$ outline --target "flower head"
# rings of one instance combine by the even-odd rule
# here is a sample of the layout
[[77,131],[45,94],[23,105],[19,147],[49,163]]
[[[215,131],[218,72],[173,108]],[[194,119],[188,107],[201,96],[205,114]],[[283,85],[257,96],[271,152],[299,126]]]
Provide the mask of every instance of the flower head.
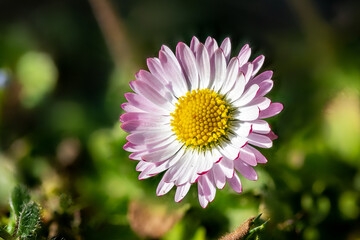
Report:
[[128,102],[121,106],[127,112],[121,115],[122,127],[129,134],[124,149],[131,152],[130,158],[139,161],[136,170],[141,172],[138,179],[144,179],[165,172],[157,188],[157,196],[165,195],[176,185],[175,201],[179,202],[185,197],[192,184],[197,183],[199,202],[204,209],[215,198],[216,188],[222,189],[227,181],[238,194],[243,190],[238,173],[250,180],[258,180],[254,167],[259,163],[267,163],[266,159],[255,147],[270,148],[276,136],[271,130],[269,125],[264,119],[278,114],[283,108],[282,104],[272,102],[265,96],[273,87],[272,71],[266,71],[256,76],[264,61],[264,56],[260,56],[249,63],[251,51],[248,45],[244,46],[236,57],[230,58],[231,48],[230,38],[226,38],[219,47],[214,38],[208,37],[204,45],[194,36],[189,47],[181,42],[176,46],[176,55],[166,46],[162,46],[158,58],[148,58],[147,63],[149,71],[141,70],[136,74],[136,80],[129,83],[135,93],[125,93]]

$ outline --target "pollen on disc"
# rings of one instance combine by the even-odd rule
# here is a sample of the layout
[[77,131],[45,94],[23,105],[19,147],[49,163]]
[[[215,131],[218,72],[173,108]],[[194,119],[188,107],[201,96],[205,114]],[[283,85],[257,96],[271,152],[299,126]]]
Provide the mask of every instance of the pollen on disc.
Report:
[[171,115],[172,116],[171,123],[172,129],[176,134],[179,141],[183,142],[186,146],[199,147],[206,147],[213,143],[218,142],[220,138],[224,136],[228,127],[228,122],[230,118],[229,106],[223,98],[223,96],[218,94],[212,90],[208,89],[199,89],[187,92],[185,96],[180,97],[175,110]]

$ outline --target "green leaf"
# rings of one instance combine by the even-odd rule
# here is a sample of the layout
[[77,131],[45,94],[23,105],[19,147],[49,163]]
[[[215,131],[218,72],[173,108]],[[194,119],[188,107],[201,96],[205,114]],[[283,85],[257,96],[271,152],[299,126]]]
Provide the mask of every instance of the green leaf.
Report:
[[[251,229],[247,235],[245,239],[248,240],[253,239],[254,233],[255,235],[255,240],[259,239],[259,233],[263,231],[265,228],[265,227],[269,220],[266,221],[262,223],[262,224]],[[255,224],[260,220],[260,218],[261,214],[252,222]]]
[[6,240],[13,240],[13,238],[6,230],[1,227],[0,228],[0,238]]
[[30,202],[24,206],[19,218],[18,227],[16,236],[20,237],[21,239],[23,238],[27,238],[33,235],[35,232],[40,226],[40,210],[38,205],[32,201]]
[[21,211],[22,213],[23,208],[26,204],[30,202],[30,196],[28,191],[24,186],[18,185],[13,190],[10,197],[10,205],[12,209],[16,221],[18,221]]

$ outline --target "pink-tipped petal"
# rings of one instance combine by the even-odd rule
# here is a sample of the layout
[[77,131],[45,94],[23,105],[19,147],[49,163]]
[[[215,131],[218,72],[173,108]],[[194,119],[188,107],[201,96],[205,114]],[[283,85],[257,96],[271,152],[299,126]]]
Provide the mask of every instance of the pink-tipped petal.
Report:
[[276,115],[280,113],[283,109],[283,105],[280,103],[271,103],[269,107],[266,109],[260,112],[259,118],[262,119],[271,117]]
[[263,164],[267,163],[267,159],[260,153],[260,151],[249,145],[245,146],[254,153],[256,157],[257,162]]
[[167,193],[173,188],[174,184],[175,183],[168,183],[166,182],[162,179],[158,185],[156,192],[157,196],[161,196],[166,194]]
[[164,115],[168,114],[168,111],[165,109],[161,108],[157,106],[152,102],[148,100],[148,99],[141,95],[133,93],[126,93],[125,96],[129,104],[143,111],[156,114]]
[[267,94],[272,89],[273,85],[273,81],[271,80],[266,80],[262,81],[259,85],[260,89],[257,95],[258,96],[263,96]]
[[270,132],[271,129],[269,124],[266,121],[262,120],[255,120],[251,122],[252,126],[252,129],[254,133],[266,134]]
[[240,149],[239,158],[240,159],[244,162],[251,166],[256,166],[257,164],[256,158],[254,153],[250,150],[249,151],[248,146],[244,146],[244,147]]
[[235,82],[237,79],[239,71],[239,67],[238,60],[237,58],[232,58],[230,61],[228,66],[227,67],[226,75],[223,86],[222,85],[221,92],[226,93],[234,86]]
[[142,145],[149,144],[155,142],[156,142],[162,139],[167,139],[174,133],[168,130],[164,130],[162,131],[155,131],[157,132],[147,131],[138,133],[134,133],[127,136],[126,139],[128,141],[134,144]]
[[223,157],[221,161],[218,163],[224,173],[227,178],[232,178],[232,177],[234,174],[234,160],[229,159],[225,157]]
[[250,81],[253,70],[253,64],[249,62],[247,63],[246,63],[240,67],[240,72],[243,72],[244,74],[246,83],[248,83]]
[[272,141],[268,136],[260,134],[255,133],[251,133],[247,138],[249,143],[256,146],[263,148],[271,148],[272,146]]
[[215,52],[218,48],[218,44],[217,44],[216,40],[210,37],[208,37],[205,42],[205,46],[208,51],[210,58],[212,57]]
[[229,62],[231,51],[231,44],[230,37],[229,39],[228,37],[224,39],[220,47],[223,50],[227,64]]
[[128,112],[130,113],[125,113],[120,116],[120,120],[121,122],[125,122],[134,120],[143,121],[152,121],[160,123],[166,123],[170,121],[169,118],[163,116],[150,114],[151,113]]
[[147,154],[143,156],[142,160],[149,162],[159,162],[167,159],[175,154],[181,147],[181,146],[178,142],[174,141],[165,147],[158,150],[157,151],[153,150]]
[[258,56],[255,60],[254,59],[252,63],[254,67],[253,68],[252,76],[256,75],[258,71],[259,71],[262,66],[264,62],[265,58],[263,55]]
[[242,186],[239,176],[238,177],[237,173],[234,173],[232,177],[233,178],[228,178],[227,180],[229,184],[231,187],[235,192],[240,193],[242,192]]
[[250,87],[250,88],[246,90],[240,98],[233,103],[236,107],[239,107],[244,106],[249,103],[254,99],[256,95],[259,90],[259,86],[255,84]]
[[203,192],[202,186],[199,180],[198,183],[198,194],[199,202],[202,208],[206,208],[209,202],[206,198]]
[[174,54],[170,51],[164,52],[166,51],[160,51],[159,54],[159,58],[163,69],[164,75],[167,79],[172,79],[168,81],[170,82],[168,83],[172,85],[172,88],[176,97],[180,97],[184,95],[188,90],[188,86],[187,85],[179,63],[176,58]]
[[212,170],[213,171],[213,175],[216,187],[219,189],[221,189],[225,186],[226,182],[226,177],[220,165],[219,164],[215,164]]
[[272,76],[273,76],[273,72],[271,71],[266,71],[264,72],[263,72],[257,76],[252,79],[249,83],[250,84],[258,84],[258,85],[262,82],[266,80],[271,80]]
[[208,53],[203,44],[199,44],[197,53],[196,58],[196,62],[198,70],[199,76],[199,84],[201,89],[206,88],[210,88],[210,59]]
[[190,44],[190,48],[194,54],[195,55],[197,55],[198,48],[200,44],[199,39],[194,36],[192,39]]
[[185,76],[189,84],[190,88],[190,90],[194,90],[198,89],[199,83],[198,71],[196,65],[195,57],[193,53],[187,45],[181,42],[177,45],[176,52],[176,56],[181,66]]
[[185,197],[189,190],[191,186],[191,184],[190,183],[186,183],[180,186],[177,186],[177,188],[175,196],[175,202],[179,202]]
[[238,115],[238,119],[242,121],[251,121],[256,120],[259,116],[260,111],[258,107],[256,106],[250,106],[248,107],[243,107],[242,106],[241,111]]
[[123,130],[129,133],[134,133],[148,131],[162,131],[164,128],[164,126],[160,124],[152,122],[146,122],[134,120],[132,121],[128,121],[122,124],[121,127]]
[[257,174],[253,168],[253,167],[244,162],[239,159],[238,159],[234,161],[235,167],[238,172],[243,176],[249,180],[256,181],[258,178]]
[[233,102],[241,97],[245,88],[246,83],[245,80],[244,74],[242,72],[238,72],[238,75],[236,80],[232,88],[228,93],[228,98],[230,103],[234,103]]
[[226,72],[226,61],[223,53],[221,49],[217,49],[213,55],[213,56],[211,59],[211,74],[212,82],[214,83],[213,86],[214,90],[217,91],[222,87],[225,78]]
[[239,60],[239,65],[242,66],[246,63],[247,63],[250,57],[251,53],[251,49],[247,43],[240,51],[238,56]]

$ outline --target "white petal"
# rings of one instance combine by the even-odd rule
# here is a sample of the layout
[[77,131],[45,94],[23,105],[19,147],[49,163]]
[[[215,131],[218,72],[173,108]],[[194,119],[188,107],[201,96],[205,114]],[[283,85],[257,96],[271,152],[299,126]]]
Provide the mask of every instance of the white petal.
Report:
[[267,71],[263,72],[257,76],[250,80],[249,84],[257,84],[259,85],[262,81],[269,80],[272,78],[273,72],[271,71]]
[[181,148],[177,153],[168,159],[166,160],[161,164],[157,166],[151,170],[150,169],[149,174],[157,174],[164,171],[173,166],[179,161],[184,154],[185,150],[184,148]]
[[250,166],[239,159],[238,159],[234,161],[234,164],[236,169],[241,175],[250,180],[255,181],[259,178],[258,177],[254,169]]
[[182,146],[179,142],[175,141],[174,141],[168,145],[167,146],[166,148],[160,149],[156,151],[154,150],[149,153],[145,155],[144,155],[142,159],[145,161],[152,162],[157,162],[165,160],[174,155]]
[[129,155],[129,159],[138,161],[142,161],[142,159],[141,159],[143,155],[147,154],[148,152],[147,150],[143,150],[145,151],[134,152]]
[[239,149],[235,147],[231,144],[230,143],[226,143],[224,142],[221,147],[219,147],[217,148],[222,155],[230,159],[234,159],[237,158],[239,151]]
[[233,87],[235,82],[237,79],[239,71],[239,67],[238,60],[237,58],[232,58],[230,61],[228,66],[227,67],[226,76],[222,87],[221,90],[222,93],[225,94]]
[[258,56],[255,60],[254,59],[252,63],[254,67],[253,69],[252,76],[252,77],[259,71],[263,64],[265,59],[264,55],[262,55]]
[[226,177],[220,165],[221,164],[215,164],[212,169],[213,173],[214,180],[217,188],[221,189],[224,188],[224,187],[226,183]]
[[169,111],[165,109],[155,105],[154,103],[148,100],[148,99],[141,95],[133,93],[126,93],[125,96],[126,100],[127,98],[128,103],[137,108],[142,110],[146,112],[163,115],[169,115]]
[[164,195],[170,191],[174,185],[174,183],[168,183],[164,181],[164,178],[163,178],[158,185],[156,193],[157,193],[157,196],[161,196]]
[[272,89],[273,85],[273,81],[271,80],[266,80],[262,81],[259,85],[260,89],[258,93],[258,96],[263,96],[267,94]]
[[155,165],[155,164],[149,166],[141,172],[138,177],[139,180],[143,180],[151,177],[154,176],[147,173],[156,166]]
[[121,127],[123,130],[129,133],[138,133],[147,131],[151,132],[152,131],[164,131],[166,127],[165,128],[163,124],[159,124],[154,122],[147,122],[135,120],[131,120],[133,121],[128,121],[122,124]]
[[189,165],[192,159],[192,155],[191,152],[187,151],[186,150],[184,154],[177,162],[177,163],[167,170],[167,171],[164,175],[164,180],[167,182],[175,182],[187,168]]
[[218,48],[218,44],[217,44],[216,40],[210,37],[208,37],[205,42],[205,46],[208,51],[210,59]]
[[241,122],[241,124],[240,122],[235,130],[234,128],[234,132],[238,135],[242,137],[247,137],[250,133],[252,130],[252,124],[248,122]]
[[228,93],[227,98],[229,101],[231,103],[238,99],[242,96],[246,84],[244,75],[242,72],[238,72],[237,80],[235,82],[232,88]]
[[196,57],[196,61],[199,75],[199,81],[200,89],[208,88],[212,87],[210,85],[210,59],[208,53],[203,44],[199,44]]
[[152,165],[154,165],[154,163],[144,162],[146,161],[141,161],[137,164],[136,169],[136,171],[140,171],[140,172],[144,170],[148,167]]
[[226,61],[223,53],[221,49],[217,49],[213,55],[213,56],[211,59],[211,78],[213,83],[213,87],[215,91],[218,91],[222,86],[223,85],[226,74]]
[[239,60],[239,65],[241,66],[245,64],[249,60],[251,53],[251,49],[247,43],[240,51],[238,56]]
[[248,107],[243,107],[239,110],[242,111],[238,114],[237,119],[238,119],[242,121],[251,121],[256,120],[259,116],[260,111],[258,107],[256,106],[252,106]]
[[242,191],[242,187],[240,179],[237,174],[236,171],[233,176],[231,177],[233,178],[228,178],[227,180],[229,184],[233,189],[235,191],[239,193],[243,192]]
[[147,131],[139,133],[135,133],[131,134],[126,137],[126,140],[134,144],[138,144],[139,145],[153,143],[158,141],[162,139],[166,139],[167,138],[174,134],[172,131],[166,130],[162,130],[164,131],[149,132]]
[[210,179],[208,178],[210,177],[212,178],[211,171],[206,174],[201,176],[198,181],[198,184],[201,184],[202,190],[207,201],[211,202],[214,198],[216,193],[216,189],[212,179]]
[[250,87],[250,88],[246,90],[240,98],[233,103],[234,106],[239,107],[244,106],[253,100],[257,93],[259,89],[259,86],[255,84]]
[[258,133],[265,134],[269,133],[271,129],[269,125],[266,121],[262,120],[255,120],[249,123],[253,124],[252,125],[252,128],[253,132]]
[[240,159],[251,166],[256,166],[257,164],[256,158],[254,153],[245,146],[244,147],[240,149],[239,159]]
[[183,184],[185,185],[177,186],[176,194],[175,195],[175,202],[179,202],[185,197],[189,190],[191,186],[191,185],[192,184],[188,183]]
[[197,174],[200,175],[206,174],[212,167],[214,163],[214,157],[212,157],[211,153],[208,152],[204,154],[206,155],[199,154],[199,158],[200,162],[199,168],[197,170]]
[[228,37],[224,39],[220,47],[223,50],[227,64],[229,62],[231,51],[231,44],[230,37],[229,39]]
[[260,151],[249,145],[247,145],[247,148],[251,150],[255,155],[258,163],[262,163],[263,164],[267,162],[267,160],[260,152]]
[[138,94],[143,96],[157,106],[165,109],[171,112],[174,110],[174,105],[172,105],[168,99],[159,94],[159,92],[154,89],[148,84],[145,82],[137,80],[133,81],[132,80],[129,84],[132,89]]
[[206,208],[209,202],[206,198],[202,188],[202,185],[199,180],[198,185],[198,196],[200,204],[203,207],[201,208]]
[[248,142],[253,145],[264,148],[271,148],[272,146],[272,140],[267,136],[260,134],[252,133],[246,138],[248,138]]
[[191,180],[195,175],[197,178],[197,173],[196,171],[198,167],[199,162],[197,162],[197,160],[198,154],[194,153],[193,153],[190,160],[188,161],[188,165],[185,167],[184,165],[182,172],[178,175],[180,176],[176,179],[175,183],[177,186],[182,185],[188,182],[191,182]]
[[266,109],[260,112],[259,118],[263,119],[266,118],[271,117],[278,114],[279,113],[283,110],[283,105],[280,103],[271,103],[269,107]]
[[225,157],[223,157],[219,163],[219,165],[227,178],[232,178],[234,174],[234,160],[229,159]]
[[198,49],[200,43],[198,39],[194,36],[191,41],[190,46],[190,48],[196,57]]
[[147,65],[151,73],[165,85],[168,83],[168,80],[165,78],[163,70],[161,64],[160,60],[157,58],[148,58],[147,61]]
[[251,77],[253,70],[253,64],[248,62],[249,63],[246,63],[242,66],[240,67],[240,71],[244,73],[246,83],[248,83]]
[[122,104],[121,107],[125,112],[147,112],[143,110],[134,106],[127,102],[126,102]]
[[184,73],[185,73],[185,77],[188,81],[190,85],[190,90],[194,90],[198,89],[199,83],[198,73],[196,65],[195,57],[193,53],[187,45],[181,42],[177,45],[176,52],[176,56],[179,61],[180,64]]
[[170,50],[171,54],[168,53],[164,51],[160,51],[159,53],[159,57],[163,70],[164,74],[167,79],[169,79],[169,84],[172,85],[172,88],[176,97],[180,97],[184,95],[188,91],[188,87],[186,83],[186,81],[182,73],[181,68],[176,58]]
[[142,121],[151,121],[166,124],[166,123],[170,123],[170,116],[166,116],[156,115],[150,113],[142,112],[128,112],[130,113],[125,113],[120,116],[120,121],[123,122],[135,120]]
[[160,95],[166,98],[169,102],[174,103],[176,99],[175,99],[173,94],[171,90],[170,90],[166,87],[166,83],[164,83],[156,77],[151,73],[144,70],[140,70],[136,75],[136,79],[141,81],[145,82],[154,89],[159,92]]
[[246,105],[247,106],[256,106],[258,107],[260,111],[262,111],[266,109],[270,106],[271,102],[272,101],[268,98],[264,97],[260,97],[256,96],[251,102]]

